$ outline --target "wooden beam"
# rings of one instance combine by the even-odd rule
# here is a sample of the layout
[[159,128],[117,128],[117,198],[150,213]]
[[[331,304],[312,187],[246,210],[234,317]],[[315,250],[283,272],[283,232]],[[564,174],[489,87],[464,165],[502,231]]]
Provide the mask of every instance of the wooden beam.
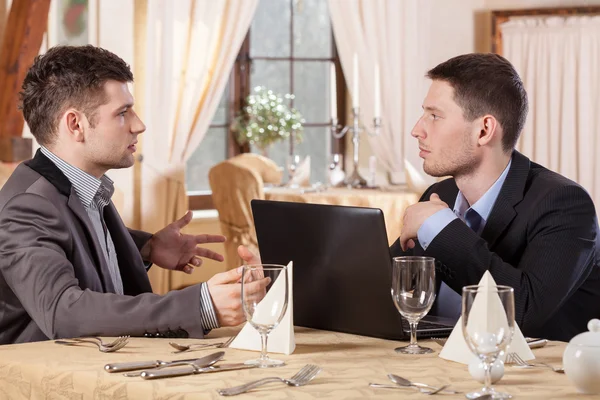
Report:
[[0,3],[0,49],[1,49],[3,38],[6,23],[7,15],[7,1],[5,0],[1,0]]
[[0,154],[0,161],[9,162],[16,162],[31,157],[31,139],[21,138],[24,124],[22,113],[17,109],[18,99],[18,94],[27,71],[39,51],[47,25],[50,0],[19,0],[13,1],[5,28],[4,38],[0,52],[0,114],[0,134],[2,150]]

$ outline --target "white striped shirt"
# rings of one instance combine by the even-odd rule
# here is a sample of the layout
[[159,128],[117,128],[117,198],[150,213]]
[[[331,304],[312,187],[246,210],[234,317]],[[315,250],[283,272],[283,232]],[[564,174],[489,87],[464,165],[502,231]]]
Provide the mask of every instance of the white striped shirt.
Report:
[[[40,147],[41,152],[56,165],[71,183],[76,194],[86,210],[91,221],[102,248],[105,257],[108,262],[111,278],[117,294],[123,294],[123,285],[119,269],[114,243],[109,231],[104,223],[103,212],[104,207],[109,204],[114,190],[114,183],[108,176],[104,175],[99,179],[68,163],[43,146]],[[200,309],[202,325],[205,332],[219,327],[211,297],[206,282],[201,284],[201,305]]]

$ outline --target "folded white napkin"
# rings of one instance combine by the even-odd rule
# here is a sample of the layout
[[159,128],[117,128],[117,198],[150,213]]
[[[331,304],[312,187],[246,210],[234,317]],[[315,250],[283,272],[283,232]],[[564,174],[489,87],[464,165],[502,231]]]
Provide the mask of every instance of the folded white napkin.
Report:
[[310,156],[306,156],[303,161],[299,163],[294,173],[294,176],[289,180],[288,186],[310,186],[310,181],[311,163]]
[[[288,304],[287,309],[280,323],[276,328],[272,330],[268,336],[267,349],[268,353],[282,353],[288,355],[294,352],[295,347],[295,343],[293,319],[293,262],[291,261],[287,266],[288,270]],[[261,351],[261,337],[257,331],[248,321],[229,347],[239,349],[248,350]],[[264,299],[258,304],[255,312],[258,319],[262,310],[267,310],[280,295],[284,288],[285,282],[281,274],[276,280]]]
[[[468,324],[479,324],[494,325],[506,323],[506,315],[500,299],[497,293],[493,291],[485,292],[477,296],[473,304]],[[476,357],[472,351],[468,347],[463,335],[462,326],[462,316],[460,317],[451,334],[439,355],[442,358],[464,364],[469,364]],[[531,360],[535,358],[516,322],[515,326],[513,338],[503,355],[502,360],[506,359],[506,354],[512,352],[516,353],[524,360]],[[487,270],[478,284],[486,288],[496,288],[496,282]]]

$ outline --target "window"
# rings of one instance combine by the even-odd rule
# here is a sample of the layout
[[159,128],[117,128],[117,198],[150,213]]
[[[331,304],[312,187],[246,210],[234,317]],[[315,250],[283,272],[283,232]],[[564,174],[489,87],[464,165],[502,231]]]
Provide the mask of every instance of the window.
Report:
[[[224,93],[217,111],[205,138],[187,164],[186,179],[192,209],[206,208],[210,202],[197,200],[203,195],[209,195],[208,171],[212,165],[241,152],[259,150],[251,148],[239,148],[229,129],[229,125],[242,108],[246,97],[255,86],[264,86],[281,95],[288,93],[296,95],[289,103],[302,114],[305,120],[303,142],[295,146],[294,153],[303,157],[311,155],[311,182],[325,182],[330,152],[343,152],[343,143],[333,139],[330,133],[330,63],[336,65],[337,83],[344,82],[334,44],[327,2],[322,0],[260,0],[256,13],[245,41],[241,48],[228,86]],[[290,141],[276,143],[268,151],[268,157],[284,168],[290,149]],[[338,83],[338,119],[344,122],[345,87]]]

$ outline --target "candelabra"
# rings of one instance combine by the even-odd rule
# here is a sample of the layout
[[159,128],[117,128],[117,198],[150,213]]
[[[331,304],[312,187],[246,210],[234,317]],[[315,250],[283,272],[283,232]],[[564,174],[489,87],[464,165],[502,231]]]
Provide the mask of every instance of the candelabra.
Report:
[[344,184],[349,187],[356,188],[362,188],[367,187],[367,181],[360,175],[358,167],[359,149],[359,135],[361,131],[364,131],[371,136],[378,136],[381,125],[381,117],[374,117],[373,129],[373,133],[360,123],[359,115],[360,111],[358,107],[353,107],[352,111],[353,115],[353,121],[352,126],[344,126],[338,125],[338,120],[334,116],[332,119],[331,130],[332,134],[335,139],[341,139],[350,129],[353,134],[352,140],[353,146],[353,172],[345,179]]

